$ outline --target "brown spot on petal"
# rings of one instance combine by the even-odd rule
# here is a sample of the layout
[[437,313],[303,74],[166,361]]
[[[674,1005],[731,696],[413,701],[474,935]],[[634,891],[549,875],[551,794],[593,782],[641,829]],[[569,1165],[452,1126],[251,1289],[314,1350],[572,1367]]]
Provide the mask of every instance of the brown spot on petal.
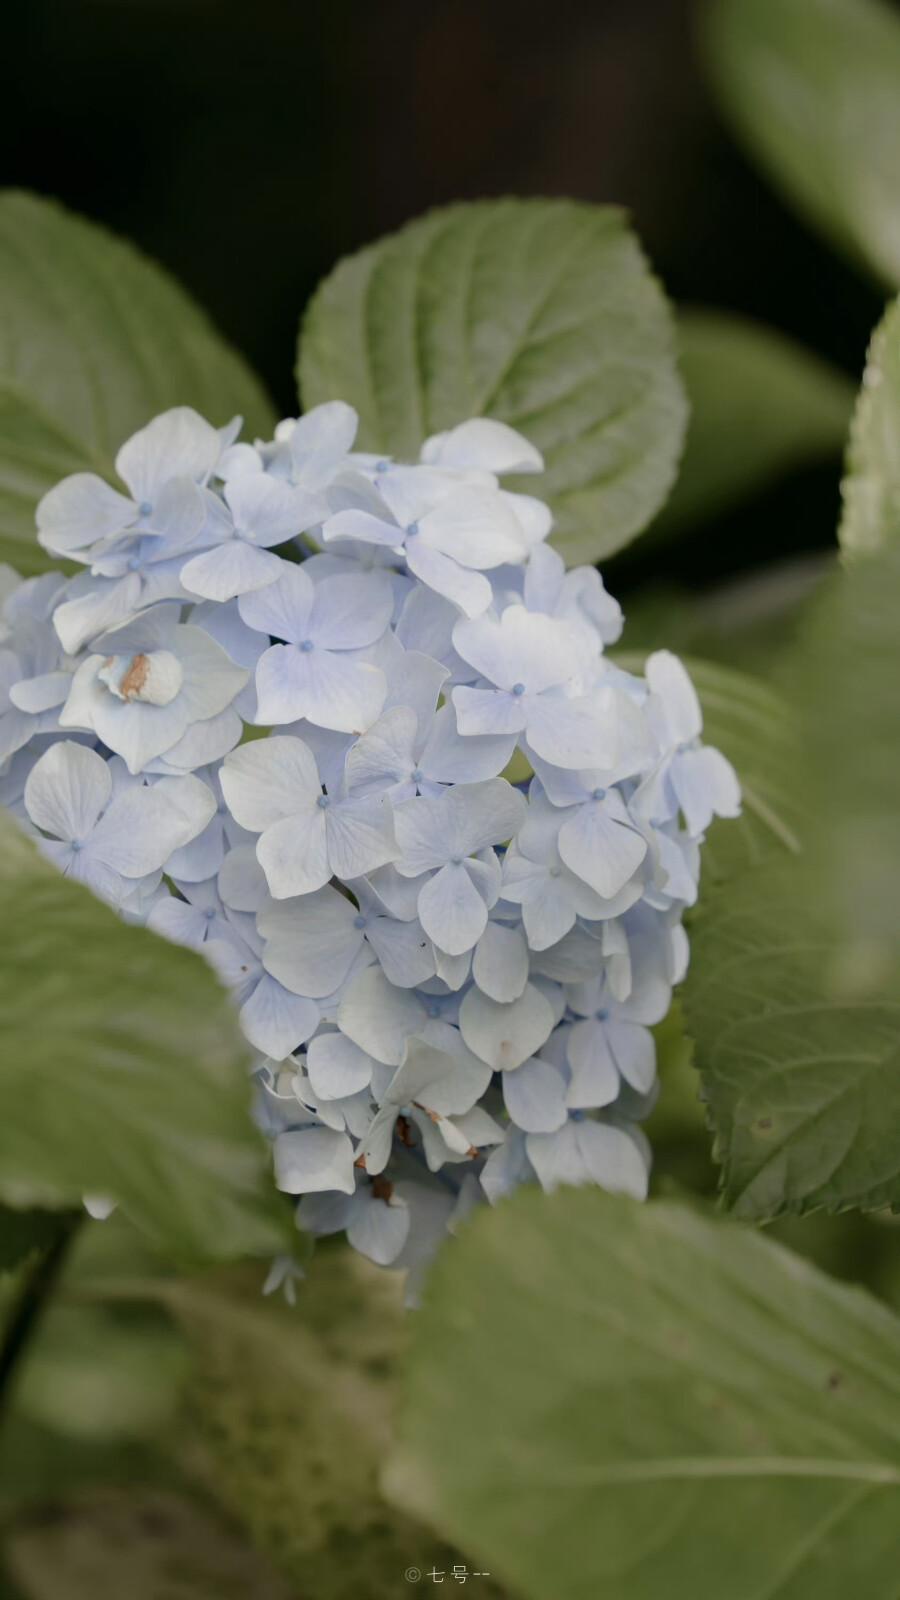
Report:
[[414,1148],[414,1142],[411,1125],[409,1119],[399,1114],[396,1123],[396,1133],[398,1138],[403,1145],[408,1148]]
[[478,1148],[473,1145],[469,1147],[468,1151],[466,1153],[469,1158],[476,1158],[479,1154]]
[[390,1202],[393,1192],[393,1186],[384,1176],[379,1174],[372,1178],[371,1182],[371,1186],[373,1198],[382,1200],[386,1203]]
[[364,1170],[366,1169],[366,1159],[364,1154],[360,1154],[354,1162],[354,1167]]
[[149,658],[143,653],[134,655],[120,682],[120,691],[124,699],[129,699],[140,694],[146,683],[150,668]]

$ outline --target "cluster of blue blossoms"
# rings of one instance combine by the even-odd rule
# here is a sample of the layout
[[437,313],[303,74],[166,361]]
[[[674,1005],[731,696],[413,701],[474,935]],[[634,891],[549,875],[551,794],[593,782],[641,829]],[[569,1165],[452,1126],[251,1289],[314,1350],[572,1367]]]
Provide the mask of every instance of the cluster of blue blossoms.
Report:
[[272,442],[238,443],[239,420],[218,430],[187,407],[162,414],[124,444],[115,462],[123,491],[86,472],[63,479],[38,505],[39,543],[83,570],[24,580],[0,568],[0,797],[56,865],[134,920],[204,954],[233,993],[254,1058],[258,1121],[271,1139],[277,1185],[299,1198],[298,1223],[313,1236],[341,1231],[374,1262],[415,1269],[478,1199],[495,1200],[520,1182],[587,1183],[642,1197],[650,1156],[639,1123],[654,1103],[654,1024],[663,1018],[689,958],[681,914],[697,898],[698,846],[713,815],[737,815],[739,786],[725,757],[701,743],[701,711],[685,667],[666,650],[651,655],[637,678],[603,654],[621,633],[622,614],[592,567],[568,571],[547,541],[552,513],[538,498],[501,488],[502,475],[542,471],[541,455],[507,425],[480,418],[428,439],[415,466],[355,451],[356,412],[336,401],[278,426]]

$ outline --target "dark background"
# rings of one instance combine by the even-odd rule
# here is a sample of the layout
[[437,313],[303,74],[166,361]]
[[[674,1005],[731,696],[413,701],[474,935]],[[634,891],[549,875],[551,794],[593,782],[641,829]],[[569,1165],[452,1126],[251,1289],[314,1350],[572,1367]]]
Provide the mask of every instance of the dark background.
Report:
[[[626,205],[669,292],[678,300],[738,309],[793,334],[857,376],[883,299],[797,221],[742,158],[717,116],[696,61],[688,0],[319,0],[31,0],[6,8],[0,77],[0,180],[48,193],[135,240],[182,279],[265,378],[283,414],[296,411],[292,374],[298,315],[315,285],[339,257],[433,205],[485,194],[561,195]],[[836,520],[838,464],[809,471],[673,548],[629,554],[617,564],[620,591],[652,575],[701,586],[779,555],[827,543]]]

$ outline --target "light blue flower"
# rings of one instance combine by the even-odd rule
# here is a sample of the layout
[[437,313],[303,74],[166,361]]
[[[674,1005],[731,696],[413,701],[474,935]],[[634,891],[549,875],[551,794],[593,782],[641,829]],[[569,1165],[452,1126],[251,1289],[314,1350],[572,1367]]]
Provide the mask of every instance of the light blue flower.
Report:
[[732,766],[718,749],[701,746],[702,713],[696,692],[682,663],[668,651],[658,651],[647,658],[644,671],[650,694],[646,709],[647,721],[656,737],[660,753],[660,759],[631,802],[635,813],[653,822],[668,822],[682,812],[690,834],[697,839],[708,829],[714,815],[733,818],[740,814],[740,787]]
[[545,760],[561,767],[613,767],[617,763],[621,739],[619,724],[624,710],[615,689],[593,686],[599,667],[599,647],[589,648],[584,635],[561,620],[530,612],[523,605],[511,604],[499,617],[489,614],[473,620],[462,618],[453,629],[454,649],[491,687],[455,687],[452,696],[461,735],[525,734],[532,749]]
[[241,1027],[249,1042],[259,1051],[275,1060],[284,1060],[314,1033],[321,1019],[321,1009],[314,1000],[292,994],[264,969],[262,962],[262,941],[256,931],[254,917],[230,912],[226,921],[217,923],[213,936],[206,941],[201,949],[222,980],[233,992]]
[[438,947],[451,956],[470,951],[486,928],[489,910],[497,901],[500,885],[500,869],[492,845],[505,842],[517,832],[526,815],[526,802],[504,779],[496,778],[478,784],[459,784],[437,799],[417,798],[401,803],[394,812],[398,852],[397,871],[410,879],[430,872],[417,897],[418,914],[424,930]]
[[227,512],[218,519],[213,531],[215,542],[185,563],[179,577],[186,590],[210,600],[222,602],[265,587],[278,579],[284,562],[269,547],[286,543],[320,520],[319,507],[311,496],[262,474],[244,473],[233,478],[223,487]]
[[531,799],[528,818],[504,858],[501,894],[505,901],[521,905],[526,936],[532,950],[542,951],[557,944],[574,926],[578,917],[593,921],[617,917],[640,898],[643,884],[634,876],[612,898],[604,899],[567,866],[559,853],[560,812],[539,792]]
[[315,760],[306,743],[292,736],[280,735],[241,746],[226,757],[221,774],[223,793],[233,817],[245,829],[260,836],[256,850],[274,899],[313,893],[335,876],[347,881],[359,878],[398,856],[392,808],[387,798],[333,799],[322,791]]
[[285,642],[272,645],[260,658],[255,679],[259,701],[257,720],[266,726],[288,723],[303,718],[322,727],[357,734],[374,722],[384,703],[386,688],[385,674],[356,654],[379,639],[389,624],[393,610],[393,597],[389,582],[378,574],[324,578],[316,586],[300,566],[285,564],[280,577],[266,588],[240,597],[240,615],[251,628]]
[[612,1120],[597,1120],[575,1113],[557,1132],[526,1135],[525,1144],[528,1157],[543,1188],[549,1192],[561,1185],[595,1184],[611,1193],[623,1193],[639,1200],[646,1199],[650,1164],[649,1149],[639,1129],[633,1125]]
[[597,1108],[614,1102],[622,1078],[639,1093],[646,1094],[654,1083],[656,1068],[655,1042],[649,1028],[666,1016],[671,1000],[671,989],[664,975],[650,965],[644,973],[638,973],[627,999],[617,998],[604,974],[566,988],[567,1006],[577,1019],[567,1037],[566,1054],[572,1074],[566,1103],[573,1108]]
[[0,581],[5,596],[0,613],[0,764],[37,735],[58,730],[58,712],[71,687],[72,663],[64,656],[51,618],[65,591],[65,580],[53,572],[23,581],[8,566],[0,569]]
[[204,829],[216,807],[211,790],[194,778],[163,779],[151,787],[129,786],[115,794],[108,764],[96,752],[69,740],[53,743],[32,768],[25,785],[24,804],[31,823],[41,831],[40,849],[65,874],[83,883],[112,904],[122,906],[141,880],[159,871],[173,852]]
[[266,942],[264,965],[294,992],[314,996],[330,994],[343,981],[367,944],[390,982],[398,987],[413,988],[435,974],[434,951],[417,918],[404,921],[392,917],[363,878],[351,884],[357,904],[327,884],[313,893],[274,903],[258,915],[258,927]]
[[386,473],[378,485],[384,508],[379,515],[367,510],[341,510],[323,525],[322,536],[326,544],[348,539],[382,545],[404,556],[409,573],[454,603],[469,617],[479,616],[491,603],[494,593],[484,572],[508,562],[521,562],[528,553],[528,535],[508,501],[496,488],[456,482],[452,476],[430,467],[412,468],[397,467]]

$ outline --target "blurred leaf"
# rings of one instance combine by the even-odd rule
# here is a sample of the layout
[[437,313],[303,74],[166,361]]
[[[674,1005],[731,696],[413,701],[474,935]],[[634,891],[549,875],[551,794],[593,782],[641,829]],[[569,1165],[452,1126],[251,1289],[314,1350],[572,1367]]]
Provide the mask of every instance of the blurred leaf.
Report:
[[853,405],[854,387],[840,372],[775,330],[741,317],[714,311],[681,311],[677,328],[682,370],[691,409],[685,453],[675,487],[650,535],[674,533],[714,517],[798,466],[842,453]]
[[55,1303],[49,1307],[28,1350],[22,1371],[17,1376],[15,1400],[18,1412],[34,1422],[70,1437],[102,1440],[157,1434],[170,1422],[177,1405],[186,1368],[185,1348],[169,1321],[146,1306],[128,1315],[99,1306]]
[[761,1236],[679,1204],[618,1202],[585,1188],[543,1194],[521,1188],[511,1200],[476,1214],[433,1270],[416,1324],[398,1448],[388,1468],[387,1486],[534,1600],[759,1600],[844,1600],[849,1593],[887,1596],[895,1585],[900,1488],[900,1322],[863,1292],[842,1287]]
[[[405,1589],[404,1574],[410,1566],[451,1568],[454,1556],[415,1521],[391,1509],[378,1490],[378,1471],[389,1447],[399,1362],[410,1336],[397,1275],[379,1271],[346,1247],[321,1250],[313,1259],[307,1281],[298,1286],[296,1310],[260,1297],[258,1276],[232,1274],[223,1279],[170,1281],[161,1292],[184,1331],[193,1353],[193,1409],[207,1446],[208,1482],[227,1507],[316,1600],[394,1600]],[[479,1586],[480,1600],[494,1600],[498,1590],[486,1582]]]
[[847,459],[847,471],[842,486],[844,508],[839,530],[839,542],[852,555],[865,555],[900,541],[900,301],[894,301],[873,334],[851,430]]
[[739,1214],[761,1218],[787,1211],[900,1205],[900,1014],[896,986],[900,963],[900,634],[900,545],[825,582],[812,606],[787,676],[801,734],[786,772],[791,794],[806,812],[801,856],[742,873],[702,902],[692,928],[692,965],[682,995],[716,1135],[726,1200]]
[[831,551],[817,551],[800,555],[740,574],[711,589],[697,592],[665,582],[648,584],[629,597],[621,648],[631,652],[656,649],[662,641],[678,654],[691,655],[771,681],[774,669],[791,643],[806,604],[819,583],[836,562]]
[[0,1204],[0,1274],[11,1271],[19,1266],[31,1255],[48,1247],[56,1238],[59,1227],[59,1220],[55,1212],[37,1209],[19,1210]]
[[61,476],[83,469],[114,477],[114,458],[120,443],[157,413],[177,404],[192,405],[220,426],[236,412],[244,414],[250,432],[272,430],[272,408],[257,379],[175,281],[132,247],[96,226],[35,195],[8,190],[0,193],[0,557],[27,574],[55,564],[35,542],[34,512],[37,501]]
[[0,1431],[0,1509],[6,1526],[14,1509],[44,1503],[50,1497],[68,1494],[88,1486],[160,1483],[168,1486],[179,1476],[157,1439],[120,1436],[116,1439],[66,1435],[33,1422],[14,1409],[8,1412]]
[[127,1491],[93,1490],[50,1503],[20,1518],[7,1538],[6,1558],[11,1574],[31,1600],[191,1600],[292,1600],[294,1589],[254,1550],[246,1544],[226,1519],[208,1507],[165,1489],[144,1488]]
[[704,13],[702,36],[710,76],[723,110],[739,136],[783,192],[832,242],[892,287],[900,284],[900,168],[896,157],[900,141],[900,19],[890,7],[875,0],[715,0]]
[[229,1000],[203,959],[136,926],[128,926],[106,905],[48,865],[10,819],[0,821],[0,1076],[0,1193],[13,1204],[77,1204],[84,1192],[111,1195],[161,1248],[178,1257],[207,1260],[278,1248],[283,1226],[264,1148],[250,1117],[245,1047]]
[[[899,541],[875,556],[851,565],[823,584],[809,612],[784,677],[789,695],[800,710],[803,737],[802,796],[823,837],[812,863],[819,881],[811,883],[811,896],[835,922],[835,942],[844,947],[846,962],[869,961],[883,983],[890,974],[900,977],[900,552]],[[842,974],[860,993],[865,989],[863,970]]]
[[672,484],[687,412],[676,368],[669,308],[620,210],[565,201],[507,199],[456,205],[433,212],[341,263],[315,294],[303,320],[298,371],[304,408],[337,397],[352,403],[360,413],[360,447],[415,459],[425,437],[476,415],[494,416],[520,430],[544,452],[547,470],[544,478],[522,477],[514,486],[549,500],[556,517],[555,541],[569,562],[597,560],[626,544],[651,520]]

